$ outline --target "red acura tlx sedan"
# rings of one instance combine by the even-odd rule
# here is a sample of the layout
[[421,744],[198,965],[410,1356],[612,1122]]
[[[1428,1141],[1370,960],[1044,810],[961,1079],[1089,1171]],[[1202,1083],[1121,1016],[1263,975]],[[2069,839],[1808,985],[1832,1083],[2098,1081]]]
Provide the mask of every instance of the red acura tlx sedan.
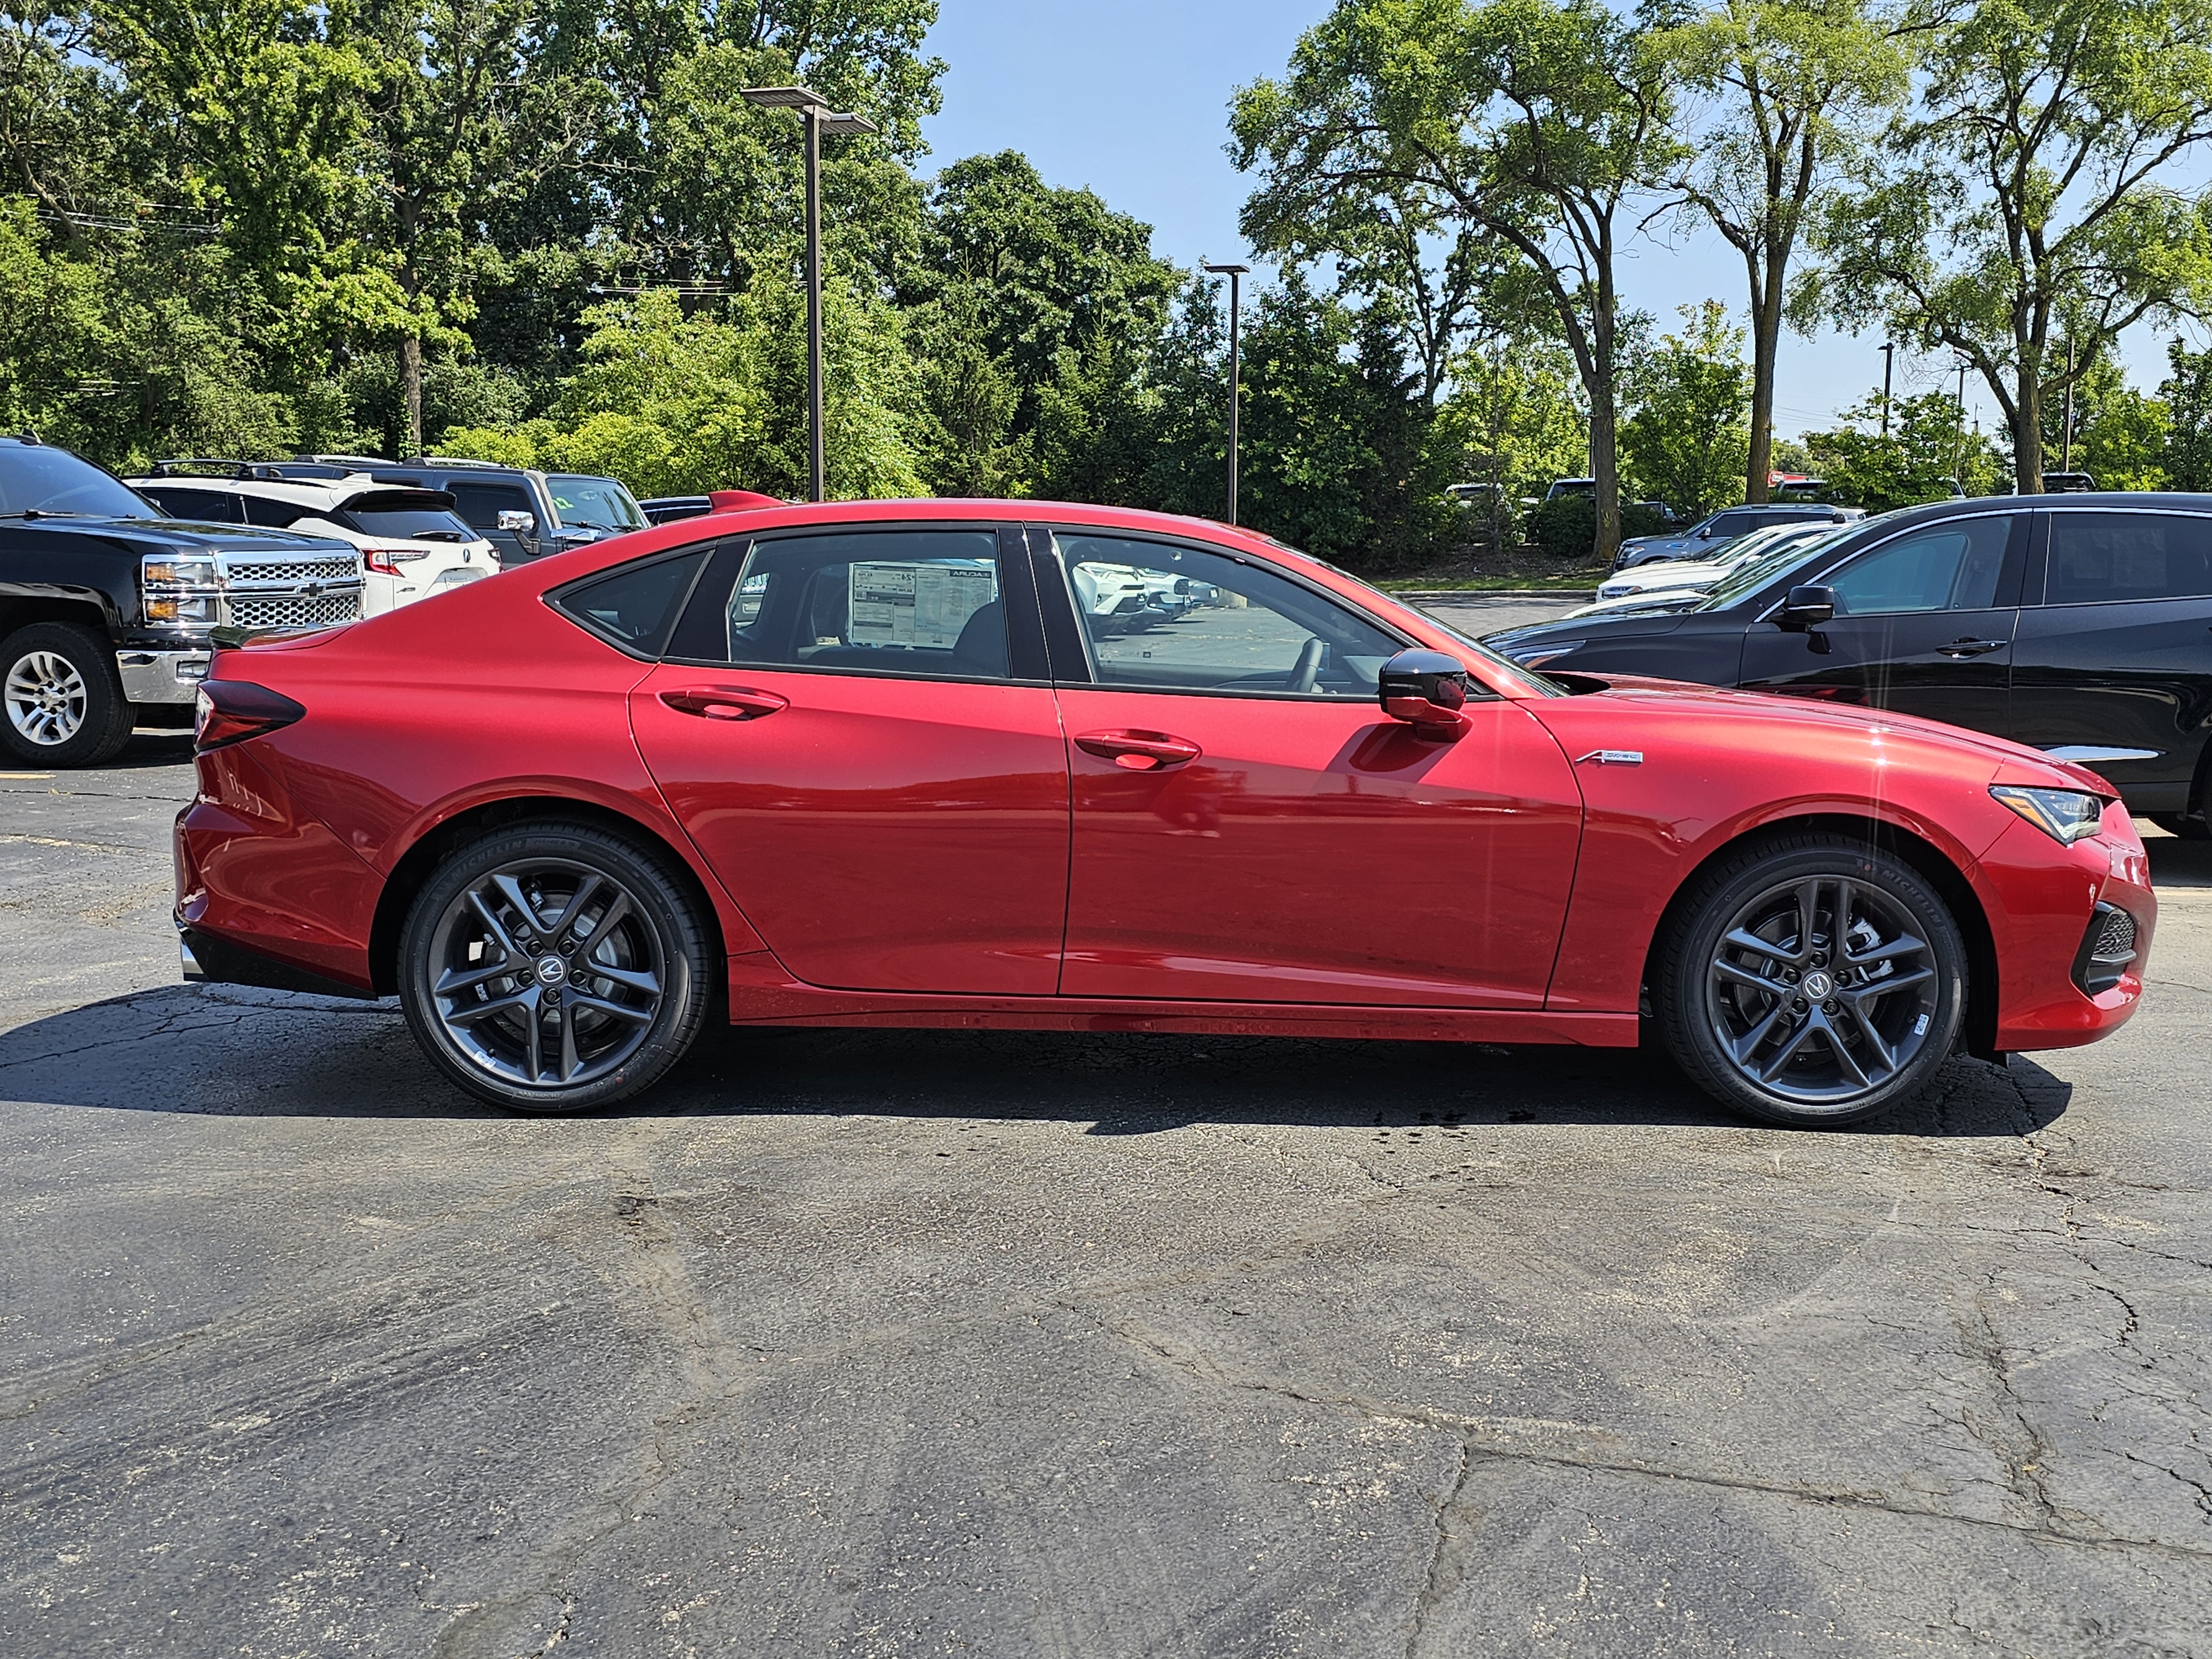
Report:
[[399,1000],[422,1049],[462,1088],[521,1111],[580,1111],[646,1089],[686,1051],[724,988],[733,1024],[1201,1031],[1631,1047],[1648,1019],[1687,1075],[1726,1103],[1781,1123],[1840,1124],[1911,1094],[1955,1050],[1987,1056],[2094,1042],[2133,1012],[2155,915],[2143,847],[2107,782],[2008,742],[1882,712],[1631,678],[1528,673],[1343,573],[1250,532],[1140,512],[1030,502],[926,501],[781,507],[688,519],[547,559],[368,622],[220,651],[199,698],[197,798],[177,822],[178,909],[187,977]]

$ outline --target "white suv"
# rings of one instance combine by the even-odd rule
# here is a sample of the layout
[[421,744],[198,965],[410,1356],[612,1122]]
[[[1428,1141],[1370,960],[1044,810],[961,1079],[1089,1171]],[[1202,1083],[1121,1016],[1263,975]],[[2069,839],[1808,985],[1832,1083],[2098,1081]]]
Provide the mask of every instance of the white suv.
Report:
[[362,615],[371,617],[498,572],[499,564],[489,542],[459,517],[451,495],[396,478],[332,465],[191,460],[158,463],[153,475],[128,482],[178,520],[252,525],[333,537],[358,547],[363,562]]

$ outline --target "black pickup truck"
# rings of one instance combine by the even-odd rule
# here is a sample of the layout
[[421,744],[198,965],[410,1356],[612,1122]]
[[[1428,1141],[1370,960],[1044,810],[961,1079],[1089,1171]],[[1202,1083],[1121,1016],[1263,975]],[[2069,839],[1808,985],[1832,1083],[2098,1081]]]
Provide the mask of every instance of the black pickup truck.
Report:
[[136,726],[187,727],[217,628],[258,630],[322,627],[354,620],[362,615],[362,574],[358,550],[342,541],[284,532],[173,521],[108,472],[74,454],[26,437],[0,437],[0,752],[43,767],[95,765],[118,751]]

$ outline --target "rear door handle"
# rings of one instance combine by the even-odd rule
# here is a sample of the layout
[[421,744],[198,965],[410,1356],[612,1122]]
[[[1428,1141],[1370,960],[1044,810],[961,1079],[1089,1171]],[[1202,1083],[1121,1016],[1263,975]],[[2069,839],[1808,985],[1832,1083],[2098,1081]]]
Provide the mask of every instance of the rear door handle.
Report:
[[772,692],[736,687],[711,687],[689,690],[663,691],[659,695],[660,702],[677,712],[712,720],[729,721],[744,721],[765,717],[789,706],[789,699]]
[[1936,647],[1937,653],[1957,659],[1963,659],[1979,656],[2005,647],[2010,641],[2002,640],[1989,641],[1962,639],[1948,645]]
[[1135,771],[1152,771],[1184,763],[1199,757],[1202,751],[1198,744],[1165,733],[1138,731],[1109,731],[1081,734],[1074,739],[1077,746],[1091,755],[1111,760],[1119,767]]

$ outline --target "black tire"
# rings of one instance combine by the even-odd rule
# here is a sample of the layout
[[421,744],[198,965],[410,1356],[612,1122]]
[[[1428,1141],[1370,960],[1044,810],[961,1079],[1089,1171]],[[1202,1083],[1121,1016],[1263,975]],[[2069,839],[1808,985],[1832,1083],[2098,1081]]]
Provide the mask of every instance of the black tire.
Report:
[[134,716],[123,692],[112,645],[97,629],[76,623],[49,621],[27,624],[0,641],[0,743],[15,758],[40,765],[81,767],[97,765],[118,754],[131,735]]
[[716,956],[708,923],[666,855],[597,826],[549,821],[511,827],[466,843],[447,854],[415,898],[400,937],[398,975],[403,1009],[419,1046],[451,1080],[488,1102],[524,1114],[573,1114],[605,1107],[647,1090],[690,1049],[708,1014]]
[[2176,813],[2154,813],[2147,815],[2150,822],[2170,835],[2184,840],[2202,841],[2212,838],[2212,826],[2208,826],[2205,817]]
[[[1836,1127],[1872,1116],[1922,1090],[1954,1048],[1966,1002],[1966,952],[1959,928],[1940,895],[1910,866],[1868,845],[1836,837],[1801,834],[1756,842],[1701,875],[1676,912],[1679,921],[1658,956],[1654,1010],[1669,1053],[1690,1079],[1723,1103],[1770,1122],[1798,1127]],[[1835,916],[1845,915],[1845,950],[1837,951]]]

